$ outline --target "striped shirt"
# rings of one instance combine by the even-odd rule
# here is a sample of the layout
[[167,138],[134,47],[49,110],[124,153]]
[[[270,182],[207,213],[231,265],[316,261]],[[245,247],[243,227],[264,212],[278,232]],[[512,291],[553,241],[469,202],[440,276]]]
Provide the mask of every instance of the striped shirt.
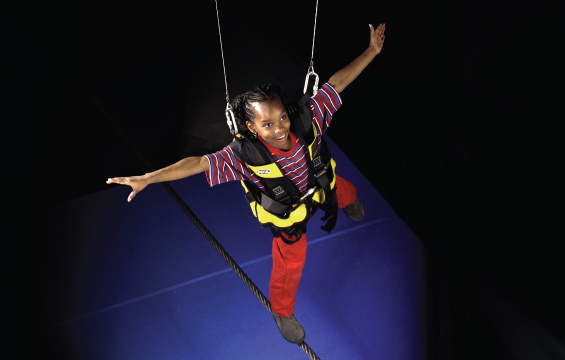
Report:
[[[255,183],[261,190],[265,189],[260,180],[250,169],[232,150],[229,145],[217,152],[206,155],[210,164],[209,170],[205,172],[208,183],[212,186],[234,180],[248,180]],[[289,132],[293,147],[287,151],[277,149],[263,142],[266,147],[270,151],[285,177],[290,178],[303,194],[306,192],[308,181],[307,148],[293,133]],[[318,135],[317,140],[320,145],[322,135],[330,125],[333,114],[341,107],[341,98],[332,86],[326,83],[318,91],[314,97],[310,99],[310,105],[313,115],[313,121]]]

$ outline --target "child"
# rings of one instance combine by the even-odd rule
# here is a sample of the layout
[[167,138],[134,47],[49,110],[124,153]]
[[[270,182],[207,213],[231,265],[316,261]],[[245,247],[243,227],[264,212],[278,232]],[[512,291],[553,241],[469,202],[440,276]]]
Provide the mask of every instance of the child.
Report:
[[[380,24],[375,30],[370,24],[370,45],[358,58],[332,76],[309,101],[312,119],[304,122],[304,126],[314,130],[312,141],[305,139],[309,129],[300,128],[295,108],[285,107],[284,92],[276,85],[261,86],[236,97],[231,103],[239,133],[235,141],[218,152],[200,157],[188,157],[168,167],[140,176],[112,178],[106,182],[132,186],[132,191],[128,198],[128,202],[149,184],[180,179],[205,171],[210,186],[233,180],[241,180],[246,190],[246,196],[252,207],[253,212],[263,227],[270,227],[275,236],[273,242],[273,265],[269,287],[269,296],[276,323],[285,339],[293,343],[301,343],[305,337],[304,330],[294,316],[295,297],[306,257],[306,223],[317,206],[326,210],[326,230],[332,230],[337,207],[342,208],[347,216],[356,221],[363,217],[363,207],[356,195],[355,186],[333,173],[332,159],[324,159],[325,148],[322,135],[330,124],[333,113],[341,106],[340,94],[381,51],[384,41],[385,24]],[[259,164],[252,163],[258,158],[249,155],[255,151],[270,160]],[[281,217],[274,216],[272,209],[281,211]],[[313,153],[319,153],[322,160],[313,158]],[[281,199],[279,195],[284,194],[286,189],[289,195]],[[311,151],[312,146],[320,151]],[[290,118],[293,114],[293,128]]]

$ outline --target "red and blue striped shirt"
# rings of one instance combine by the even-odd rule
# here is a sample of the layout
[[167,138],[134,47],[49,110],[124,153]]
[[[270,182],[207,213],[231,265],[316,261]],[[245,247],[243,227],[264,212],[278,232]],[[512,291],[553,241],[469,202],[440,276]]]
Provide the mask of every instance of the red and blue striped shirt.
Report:
[[[212,186],[234,180],[250,180],[262,190],[264,189],[261,181],[232,150],[229,145],[217,152],[206,155],[210,164],[209,170],[205,172],[208,183]],[[308,181],[308,170],[306,158],[308,152],[307,148],[293,133],[289,132],[290,137],[294,145],[290,150],[286,151],[274,148],[263,142],[271,153],[284,175],[293,181],[302,193],[306,193]],[[318,145],[320,144],[322,135],[330,125],[333,114],[342,106],[341,98],[332,86],[326,83],[320,88],[315,96],[310,99],[310,105],[313,115],[313,122],[316,127]]]

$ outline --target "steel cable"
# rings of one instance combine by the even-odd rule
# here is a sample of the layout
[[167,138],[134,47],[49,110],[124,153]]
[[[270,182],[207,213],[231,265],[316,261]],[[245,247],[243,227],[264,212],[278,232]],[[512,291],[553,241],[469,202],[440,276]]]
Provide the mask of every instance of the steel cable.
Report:
[[[246,285],[269,312],[273,315],[270,302],[267,298],[235,261],[206,227],[197,217],[175,190],[166,182],[162,182],[161,184],[169,194],[212,245],[224,259],[233,270]],[[152,172],[156,170],[147,160],[130,138],[120,124],[102,105],[95,97],[94,99],[95,103],[105,116],[112,124],[148,169]],[[308,345],[304,341],[298,344],[298,345],[306,354],[311,360],[321,360]]]

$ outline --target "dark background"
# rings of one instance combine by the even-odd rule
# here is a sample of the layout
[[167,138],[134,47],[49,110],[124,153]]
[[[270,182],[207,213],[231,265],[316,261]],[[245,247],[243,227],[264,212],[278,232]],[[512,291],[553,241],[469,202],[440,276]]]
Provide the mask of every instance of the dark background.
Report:
[[[384,50],[342,94],[344,103],[327,133],[422,240],[429,257],[429,359],[556,359],[565,357],[565,321],[563,286],[560,167],[563,78],[564,5],[556,1],[447,1],[371,2],[355,0],[340,3],[320,1],[313,64],[322,83],[368,47],[368,24],[387,23]],[[92,99],[98,99],[122,126],[155,168],[166,166],[186,156],[199,155],[218,150],[231,140],[224,117],[225,91],[214,1],[156,3],[64,0],[52,2],[24,1],[7,5],[3,47],[2,196],[4,239],[2,279],[11,333],[10,344],[23,353],[49,348],[44,342],[42,292],[44,288],[45,250],[61,245],[42,234],[43,220],[54,204],[107,189],[107,177],[144,174],[147,170]],[[220,1],[219,9],[230,98],[259,84],[275,81],[294,94],[301,90],[310,59],[315,1],[289,1],[273,4],[257,1]]]

